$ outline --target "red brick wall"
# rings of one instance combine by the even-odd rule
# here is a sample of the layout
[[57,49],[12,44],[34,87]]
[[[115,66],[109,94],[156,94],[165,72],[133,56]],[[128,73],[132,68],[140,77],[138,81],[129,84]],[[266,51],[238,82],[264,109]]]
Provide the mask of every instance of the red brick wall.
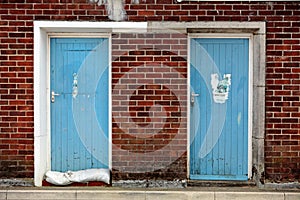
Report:
[[[240,2],[236,1],[228,2],[188,2],[176,3],[172,0],[141,0],[139,5],[133,5],[127,0],[126,8],[129,21],[266,21],[267,29],[266,94],[266,135],[265,149],[266,179],[278,181],[290,181],[299,180],[300,158],[299,92],[300,35],[300,2]],[[43,4],[38,0],[0,0],[0,133],[0,177],[33,177],[33,26],[33,20],[104,21],[108,20],[103,6],[88,4],[86,0],[48,0]],[[148,49],[122,49],[122,42],[127,43],[132,36],[131,44],[138,45],[140,36],[136,35],[114,35],[113,40],[113,84],[117,84],[117,79],[128,72],[132,72],[128,80],[133,78],[144,79],[139,74],[131,71],[134,67],[143,65],[168,66],[186,76],[186,48],[179,53],[169,52],[153,46]],[[134,145],[130,144],[131,139],[123,140],[124,136],[114,122],[113,127],[113,142],[121,148],[139,152],[150,151],[147,141],[160,141],[154,137],[150,139],[134,140]],[[155,94],[153,98],[163,98],[167,92],[170,99],[172,96],[168,88],[163,88],[157,84],[152,88],[140,88],[130,103],[139,104],[139,98],[144,95],[148,98],[152,97],[152,92],[162,92],[162,94]],[[145,106],[130,106],[130,115],[135,117],[134,122],[141,126],[149,119],[148,105]],[[173,166],[180,169],[178,173],[184,176],[186,169],[186,156],[184,153],[181,159],[175,161],[170,170],[158,171],[156,176],[171,176]],[[175,105],[166,105],[172,115],[169,120],[182,120],[186,123],[186,110],[177,111],[176,100],[172,99]],[[124,168],[130,167],[128,163],[123,163],[125,156],[113,154],[113,164]],[[168,120],[163,138],[167,140],[178,127],[172,127]],[[119,112],[122,106],[117,103],[113,110]],[[176,85],[182,87],[187,84],[180,81]],[[174,80],[182,78],[168,77],[167,80]],[[162,77],[149,77],[151,81]],[[154,149],[160,148],[159,144],[153,146]],[[184,105],[186,96],[182,94]],[[167,100],[160,100],[164,104]],[[160,61],[161,58],[168,61]],[[155,100],[151,100],[151,106]],[[150,129],[148,125],[145,131]],[[127,141],[126,145],[121,143]]]
[[17,9],[16,4],[6,4],[0,3],[0,59],[0,145],[0,177],[33,177],[33,43],[32,22],[26,17],[24,8],[26,5],[20,4],[21,9]]
[[[115,178],[149,178],[153,177],[168,178],[186,178],[186,161],[187,137],[186,133],[187,123],[187,107],[186,103],[187,99],[187,78],[187,36],[179,33],[170,34],[164,33],[145,33],[129,34],[114,34],[112,42],[112,52],[113,56],[112,60],[113,94],[113,146],[113,161],[112,165],[115,170]],[[177,160],[181,162],[172,163]],[[173,163],[171,170],[169,166]]]

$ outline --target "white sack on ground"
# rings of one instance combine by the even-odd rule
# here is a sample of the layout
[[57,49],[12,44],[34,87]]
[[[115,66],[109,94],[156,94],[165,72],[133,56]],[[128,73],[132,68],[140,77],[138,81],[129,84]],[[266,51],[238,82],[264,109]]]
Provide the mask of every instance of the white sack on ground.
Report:
[[68,185],[72,183],[65,175],[65,173],[58,172],[54,171],[49,171],[45,174],[46,178],[46,181],[55,185]]
[[81,183],[93,181],[100,181],[109,184],[110,182],[110,170],[108,169],[86,169],[88,170],[72,171],[68,171],[64,173],[63,172],[49,171],[45,174],[46,178],[46,181],[52,184],[57,185],[68,185],[74,182],[79,182]]

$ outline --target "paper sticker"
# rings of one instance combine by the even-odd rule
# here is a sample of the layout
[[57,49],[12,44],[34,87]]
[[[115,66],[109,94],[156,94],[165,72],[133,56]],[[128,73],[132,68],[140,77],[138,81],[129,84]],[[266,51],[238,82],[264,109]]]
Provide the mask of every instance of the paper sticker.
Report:
[[78,94],[78,76],[75,72],[73,75],[73,85],[72,94],[73,98],[76,98]]
[[215,103],[225,103],[228,98],[228,94],[230,89],[231,81],[231,74],[224,74],[222,80],[219,80],[219,75],[215,73],[216,74],[211,74],[211,81],[213,97]]

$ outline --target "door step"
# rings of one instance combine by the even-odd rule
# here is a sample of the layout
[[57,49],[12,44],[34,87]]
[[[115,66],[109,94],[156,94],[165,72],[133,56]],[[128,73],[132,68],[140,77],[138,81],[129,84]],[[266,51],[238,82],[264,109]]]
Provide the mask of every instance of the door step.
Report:
[[188,180],[187,185],[189,187],[255,187],[256,185],[257,184],[253,181],[212,181],[202,180]]

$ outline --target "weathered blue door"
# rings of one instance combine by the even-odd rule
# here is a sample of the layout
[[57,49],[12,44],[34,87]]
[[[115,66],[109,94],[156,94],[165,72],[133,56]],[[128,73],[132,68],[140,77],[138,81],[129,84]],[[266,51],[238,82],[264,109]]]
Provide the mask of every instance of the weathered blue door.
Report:
[[109,153],[108,138],[108,46],[108,38],[50,38],[50,98],[51,106],[50,110],[51,120],[51,170],[58,171],[77,170],[93,168],[108,168]]
[[191,105],[190,114],[191,118],[190,131],[190,178],[202,180],[248,180],[248,114],[249,58],[249,39],[227,38],[192,38],[190,41],[190,66]]

